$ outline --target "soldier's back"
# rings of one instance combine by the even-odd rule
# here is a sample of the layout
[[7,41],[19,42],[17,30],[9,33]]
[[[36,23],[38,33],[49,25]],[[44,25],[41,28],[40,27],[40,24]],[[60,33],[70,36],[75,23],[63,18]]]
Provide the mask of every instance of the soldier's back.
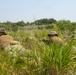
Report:
[[64,43],[62,39],[58,37],[55,36],[49,39],[52,41],[52,42],[60,45],[60,44],[63,45],[64,45]]
[[1,36],[0,37],[0,45],[3,47],[7,46],[11,44],[16,44],[20,42],[14,41],[12,37],[8,35],[3,35]]

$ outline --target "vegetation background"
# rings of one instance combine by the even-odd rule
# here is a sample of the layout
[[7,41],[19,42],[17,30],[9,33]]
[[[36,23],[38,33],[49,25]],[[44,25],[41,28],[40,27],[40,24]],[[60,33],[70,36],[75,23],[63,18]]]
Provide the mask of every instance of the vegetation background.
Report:
[[[25,47],[26,51],[25,49],[25,55],[22,55],[18,54],[14,55],[14,52],[10,53],[5,53],[3,49],[0,49],[0,75],[76,75],[76,53],[72,50],[72,46],[75,45],[75,40],[74,40],[70,38],[71,39],[67,38],[72,34],[76,32],[76,22],[72,22],[68,20],[62,20],[56,21],[56,20],[52,18],[49,19],[45,18],[47,19],[43,19],[37,20],[31,23],[28,22],[26,23],[22,21],[16,22],[18,23],[14,23],[7,21],[9,22],[0,23],[0,28],[4,28],[6,29],[6,33],[11,36],[16,40],[20,42],[23,47]],[[53,30],[57,31],[60,37],[64,40],[66,44],[65,46],[61,46],[54,44],[49,44],[49,45],[44,43],[42,40],[43,39],[48,39],[47,34],[51,32],[49,31],[51,31]]]

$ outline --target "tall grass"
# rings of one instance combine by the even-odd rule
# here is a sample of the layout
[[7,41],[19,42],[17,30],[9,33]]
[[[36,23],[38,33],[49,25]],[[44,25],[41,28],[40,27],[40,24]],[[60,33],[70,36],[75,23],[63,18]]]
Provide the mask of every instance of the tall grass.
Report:
[[18,54],[14,57],[15,56],[8,54],[10,53],[5,53],[3,49],[0,49],[0,75],[76,75],[75,73],[76,69],[76,62],[74,58],[76,57],[76,56],[73,50],[72,49],[73,43],[74,45],[73,41],[70,40],[70,42],[69,40],[65,46],[63,46],[55,44],[50,44],[48,45],[41,41],[40,40],[41,38],[45,38],[48,39],[47,34],[51,31],[47,30],[29,31],[20,31],[20,30],[16,32],[6,32],[10,35],[16,40],[17,40],[26,48],[25,53],[25,55],[23,56]]

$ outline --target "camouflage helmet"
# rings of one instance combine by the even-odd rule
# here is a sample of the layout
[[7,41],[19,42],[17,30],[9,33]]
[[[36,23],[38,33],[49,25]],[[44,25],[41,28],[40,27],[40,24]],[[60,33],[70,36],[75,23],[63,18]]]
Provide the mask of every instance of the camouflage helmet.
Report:
[[51,31],[50,34],[46,35],[49,36],[58,36],[57,32],[55,31]]
[[0,37],[2,35],[6,35],[5,30],[5,28],[0,28]]

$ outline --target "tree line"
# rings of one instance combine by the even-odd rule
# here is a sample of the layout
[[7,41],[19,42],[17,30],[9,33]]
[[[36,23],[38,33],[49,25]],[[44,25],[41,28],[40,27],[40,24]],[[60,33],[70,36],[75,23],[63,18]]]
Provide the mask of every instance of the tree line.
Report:
[[11,30],[10,29],[15,31],[19,29],[17,28],[24,27],[32,25],[40,26],[45,25],[45,28],[48,29],[52,28],[54,23],[55,25],[56,23],[56,25],[59,29],[65,31],[63,30],[67,30],[72,31],[76,29],[76,22],[72,22],[69,20],[60,20],[58,21],[53,18],[48,18],[50,19],[45,18],[37,20],[36,20],[33,22],[26,22],[26,23],[23,21],[19,21],[15,23],[9,21],[1,23],[0,24],[0,28],[3,27],[1,28],[6,28],[7,30]]

